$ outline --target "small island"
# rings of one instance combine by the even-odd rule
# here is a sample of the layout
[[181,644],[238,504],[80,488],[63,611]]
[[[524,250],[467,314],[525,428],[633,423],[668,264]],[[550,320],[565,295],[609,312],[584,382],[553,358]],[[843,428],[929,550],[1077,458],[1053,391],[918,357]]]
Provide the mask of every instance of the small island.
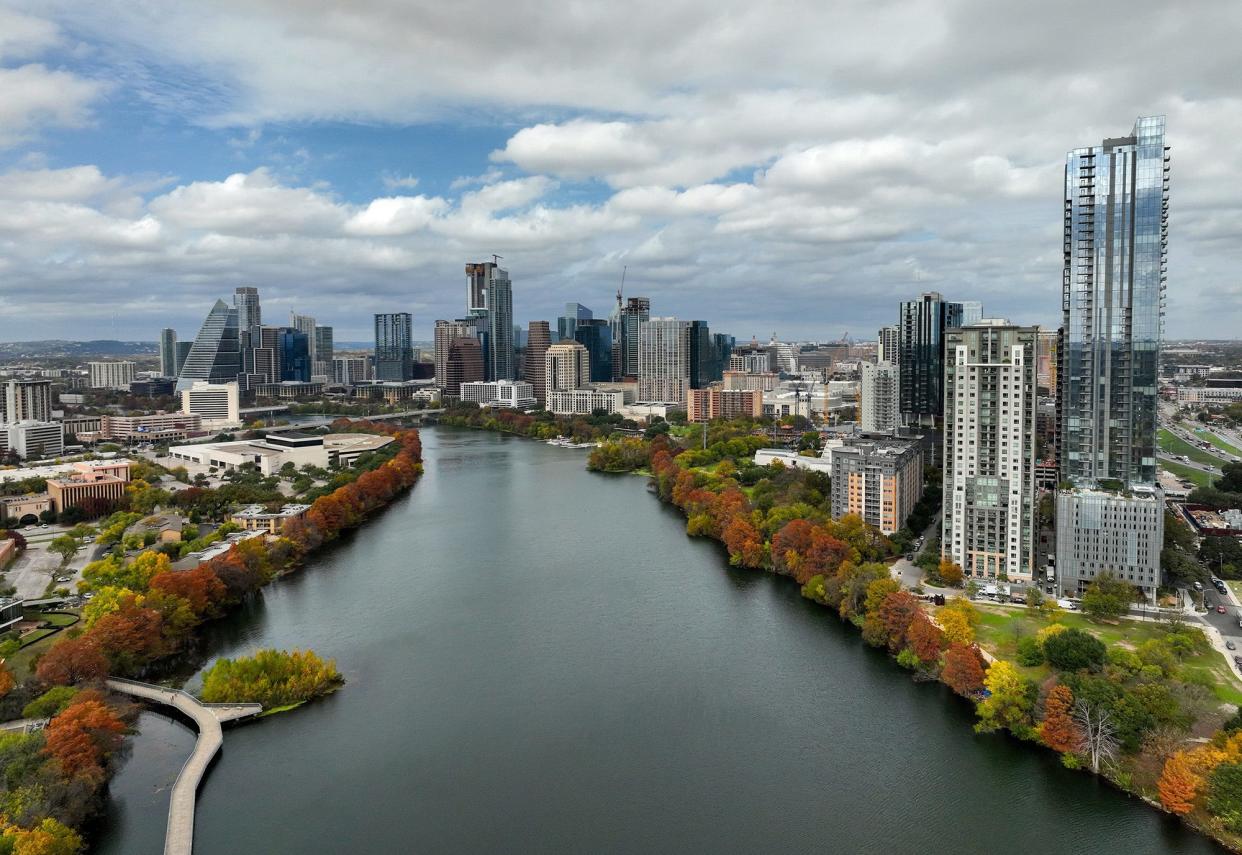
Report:
[[324,660],[312,651],[263,649],[248,658],[220,659],[205,673],[201,697],[207,703],[226,703],[259,702],[264,708],[263,716],[296,708],[306,702],[336,691],[345,682],[332,660]]

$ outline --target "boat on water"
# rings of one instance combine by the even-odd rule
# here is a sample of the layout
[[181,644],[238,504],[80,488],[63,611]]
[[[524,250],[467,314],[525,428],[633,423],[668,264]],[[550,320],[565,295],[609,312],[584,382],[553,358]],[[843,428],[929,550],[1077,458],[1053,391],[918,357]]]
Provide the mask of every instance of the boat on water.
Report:
[[565,448],[576,449],[593,448],[599,444],[595,442],[584,442],[582,443],[574,442],[571,438],[563,436],[559,436],[554,439],[548,440],[547,444],[554,446]]

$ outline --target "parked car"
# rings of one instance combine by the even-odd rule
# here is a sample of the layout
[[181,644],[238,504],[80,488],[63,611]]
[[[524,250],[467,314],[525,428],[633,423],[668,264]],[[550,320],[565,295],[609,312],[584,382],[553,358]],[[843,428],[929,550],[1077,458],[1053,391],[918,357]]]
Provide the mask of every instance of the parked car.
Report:
[[1234,660],[1235,664],[1242,668],[1242,655],[1235,655]]
[[1236,650],[1236,644],[1232,641],[1226,641],[1225,645],[1227,650]]
[[1218,605],[1216,609],[1217,613],[1224,614],[1227,612],[1225,605]]

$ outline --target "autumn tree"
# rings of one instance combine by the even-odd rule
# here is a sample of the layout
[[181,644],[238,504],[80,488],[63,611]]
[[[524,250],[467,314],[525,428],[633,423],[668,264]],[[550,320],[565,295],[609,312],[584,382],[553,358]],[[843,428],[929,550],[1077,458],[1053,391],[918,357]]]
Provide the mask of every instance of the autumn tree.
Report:
[[0,827],[0,851],[17,855],[76,855],[83,849],[83,842],[80,836],[71,828],[52,817],[45,817],[37,824],[30,828],[23,828],[15,825]]
[[985,675],[983,659],[976,646],[951,641],[944,655],[944,665],[941,672],[941,679],[956,693],[963,696],[971,696],[983,688]]
[[1071,690],[1065,685],[1059,684],[1050,689],[1044,704],[1044,718],[1039,729],[1040,737],[1047,746],[1058,752],[1064,753],[1079,750],[1081,735],[1071,716],[1074,699]]
[[1003,727],[1015,732],[1025,728],[1032,705],[1027,682],[1012,664],[1004,660],[995,660],[988,669],[984,681],[984,686],[990,694],[979,704],[978,711],[980,720],[976,728],[984,732]]
[[207,564],[201,564],[192,570],[162,572],[152,578],[150,585],[151,589],[165,592],[185,599],[196,614],[202,616],[214,616],[219,613],[219,607],[227,593],[226,587]]
[[974,642],[975,636],[975,628],[978,624],[980,619],[977,611],[969,601],[961,597],[955,597],[946,604],[937,614],[937,619],[950,643],[957,643],[968,645]]
[[57,760],[65,771],[71,775],[99,770],[107,756],[119,746],[121,737],[126,729],[124,724],[107,705],[97,699],[78,700],[73,703],[48,723],[45,732],[45,753]]
[[764,554],[763,545],[758,529],[745,517],[737,516],[723,530],[722,536],[729,553],[730,563],[736,566],[755,568],[762,567]]
[[917,599],[909,592],[897,591],[887,595],[878,609],[878,617],[884,628],[888,646],[891,652],[898,652],[906,646],[908,629],[916,616],[921,613]]
[[938,661],[945,644],[944,633],[920,610],[915,616],[908,629],[907,635],[910,648],[925,669],[933,665]]
[[960,586],[964,577],[962,568],[947,556],[943,556],[939,562],[938,571],[939,576],[943,583],[949,586],[954,587]]
[[11,692],[15,685],[15,681],[9,668],[5,662],[0,659],[0,698],[4,698]]
[[101,680],[108,674],[108,661],[100,649],[97,640],[87,635],[76,638],[65,638],[59,641],[49,650],[40,657],[36,671],[37,679],[45,684],[64,685]]

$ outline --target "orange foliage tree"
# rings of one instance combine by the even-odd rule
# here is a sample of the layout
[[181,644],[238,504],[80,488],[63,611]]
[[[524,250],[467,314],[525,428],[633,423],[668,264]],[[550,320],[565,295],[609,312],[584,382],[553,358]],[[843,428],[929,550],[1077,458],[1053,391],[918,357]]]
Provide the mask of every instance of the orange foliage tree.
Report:
[[945,584],[955,587],[961,585],[964,577],[962,568],[950,558],[946,556],[941,558],[938,568],[938,572],[941,579]]
[[970,696],[983,688],[984,674],[984,663],[977,646],[953,642],[944,654],[944,664],[941,674],[942,680],[955,692],[964,696]]
[[65,638],[57,643],[40,657],[36,671],[37,680],[47,684],[64,685],[102,680],[108,673],[108,660],[100,649],[98,641],[89,634],[76,638]]
[[907,645],[907,632],[916,615],[921,614],[917,598],[905,591],[898,591],[886,595],[878,610],[878,618],[883,627],[889,650],[896,653]]
[[723,531],[723,540],[728,550],[731,564],[752,568],[762,567],[764,555],[763,541],[759,531],[747,517],[739,516],[732,519]]
[[2,661],[0,661],[0,698],[6,697],[15,685],[15,681],[7,665]]
[[45,730],[44,752],[58,761],[64,770],[71,775],[101,771],[104,759],[117,748],[126,727],[107,704],[93,698],[81,701],[77,700],[50,721]]
[[207,564],[201,564],[192,570],[184,571],[170,571],[157,574],[151,581],[150,589],[162,591],[186,600],[196,615],[216,615],[227,592],[226,587]]
[[1204,781],[1195,771],[1189,757],[1183,752],[1176,752],[1166,761],[1157,785],[1162,805],[1171,812],[1180,816],[1188,813],[1194,808],[1194,801]]
[[909,627],[907,635],[910,648],[925,667],[937,662],[944,647],[944,633],[932,623],[925,613],[919,610]]
[[1049,691],[1044,703],[1044,718],[1039,728],[1040,737],[1046,745],[1054,750],[1062,753],[1075,751],[1079,748],[1082,734],[1071,715],[1074,699],[1071,691],[1066,685],[1058,684]]

